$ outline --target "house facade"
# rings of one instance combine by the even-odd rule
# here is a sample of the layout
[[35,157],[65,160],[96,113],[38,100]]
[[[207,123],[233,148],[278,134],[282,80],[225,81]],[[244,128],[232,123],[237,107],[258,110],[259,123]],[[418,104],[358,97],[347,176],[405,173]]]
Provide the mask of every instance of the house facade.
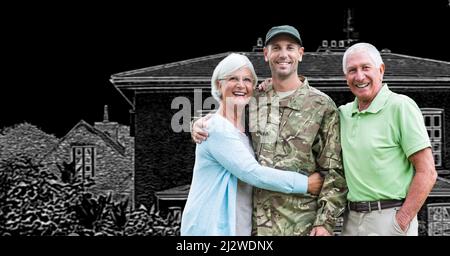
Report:
[[[157,193],[179,187],[185,198],[188,192],[183,186],[191,182],[194,159],[195,144],[190,140],[189,121],[202,113],[218,107],[210,93],[210,79],[214,68],[229,52],[119,73],[111,76],[111,82],[130,104],[133,115],[136,145],[135,150],[135,196],[136,204],[150,205],[156,202]],[[384,80],[394,92],[407,95],[416,101],[422,111],[427,129],[432,142],[436,168],[439,174],[438,182],[419,215],[422,235],[450,235],[449,223],[450,184],[449,180],[450,156],[450,118],[446,118],[446,113],[450,113],[450,86],[450,62],[422,58],[393,53],[388,50],[382,50],[381,54],[386,66]],[[342,70],[343,49],[322,48],[316,52],[306,52],[299,66],[299,73],[307,77],[311,85],[329,95],[338,106],[354,100],[354,96],[348,88]],[[260,81],[271,76],[269,68],[259,47],[254,47],[254,51],[241,53],[246,55],[253,64]]]
[[75,125],[57,144],[47,155],[43,161],[54,164],[49,166],[54,173],[61,174],[59,169],[66,168],[73,168],[78,179],[84,180],[91,179],[94,181],[94,185],[87,190],[95,195],[105,195],[112,194],[114,200],[129,200],[130,205],[134,205],[134,138],[130,136],[130,127],[114,122],[108,120],[107,106],[105,106],[104,121],[100,122],[95,122],[93,126],[82,120]]

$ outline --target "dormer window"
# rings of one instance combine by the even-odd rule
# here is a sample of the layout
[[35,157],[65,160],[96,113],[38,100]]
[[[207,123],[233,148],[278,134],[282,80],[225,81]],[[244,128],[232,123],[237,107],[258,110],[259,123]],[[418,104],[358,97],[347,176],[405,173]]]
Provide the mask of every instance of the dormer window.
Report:
[[75,161],[75,169],[77,174],[81,174],[83,180],[84,180],[88,177],[94,177],[95,171],[95,147],[93,146],[86,146],[82,145],[84,146],[72,146],[72,161]]

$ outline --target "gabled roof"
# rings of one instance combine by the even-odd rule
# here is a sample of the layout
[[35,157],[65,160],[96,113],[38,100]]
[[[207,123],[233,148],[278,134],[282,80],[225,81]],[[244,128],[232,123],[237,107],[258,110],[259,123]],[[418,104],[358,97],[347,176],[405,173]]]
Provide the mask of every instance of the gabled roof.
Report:
[[61,142],[65,141],[70,134],[74,131],[81,127],[85,127],[88,131],[100,137],[105,143],[113,148],[122,155],[125,155],[125,147],[121,145],[117,142],[115,141],[109,136],[105,133],[92,126],[88,123],[83,120],[80,120],[64,137],[59,140],[57,144],[49,153],[49,154],[55,150],[60,144]]
[[[210,80],[213,70],[220,61],[231,52],[226,52],[218,54],[176,62],[135,70],[113,74],[110,81],[119,89],[137,90],[144,89],[180,89],[209,87]],[[399,54],[382,52],[382,57],[386,66],[384,80],[391,84],[422,85],[429,84],[435,86],[441,85],[450,86],[450,62],[429,59]],[[299,66],[299,74],[305,75],[316,86],[337,84],[345,86],[345,79],[342,70],[342,62],[343,52],[306,52],[302,62]],[[240,52],[248,57],[253,64],[260,80],[271,76],[268,64],[264,60],[263,52]]]

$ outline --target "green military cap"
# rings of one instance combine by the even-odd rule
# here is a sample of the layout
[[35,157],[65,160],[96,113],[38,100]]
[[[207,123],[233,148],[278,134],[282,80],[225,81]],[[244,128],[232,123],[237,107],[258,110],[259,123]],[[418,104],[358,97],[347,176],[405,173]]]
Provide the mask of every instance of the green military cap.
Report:
[[288,25],[284,25],[280,26],[276,26],[271,28],[266,35],[265,45],[266,47],[268,43],[271,39],[280,34],[286,34],[290,36],[301,46],[302,46],[302,41],[299,33],[297,29],[292,26]]

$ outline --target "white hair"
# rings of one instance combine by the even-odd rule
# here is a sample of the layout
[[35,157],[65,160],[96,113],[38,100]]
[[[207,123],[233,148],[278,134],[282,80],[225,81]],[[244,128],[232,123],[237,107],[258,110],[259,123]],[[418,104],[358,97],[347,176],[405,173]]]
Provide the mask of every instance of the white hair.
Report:
[[347,60],[348,56],[354,53],[359,52],[366,52],[369,56],[373,62],[376,67],[378,68],[384,63],[381,57],[380,53],[376,48],[376,47],[371,44],[367,43],[357,43],[348,48],[345,52],[343,57],[343,61],[342,65],[344,74],[347,74]]
[[249,59],[244,55],[235,53],[231,53],[221,61],[219,63],[216,67],[213,73],[211,81],[211,93],[214,98],[220,103],[222,95],[220,91],[218,87],[217,88],[218,81],[224,78],[237,70],[242,69],[240,68],[246,67],[250,70],[254,79],[253,87],[255,87],[257,82],[257,76],[253,66]]

